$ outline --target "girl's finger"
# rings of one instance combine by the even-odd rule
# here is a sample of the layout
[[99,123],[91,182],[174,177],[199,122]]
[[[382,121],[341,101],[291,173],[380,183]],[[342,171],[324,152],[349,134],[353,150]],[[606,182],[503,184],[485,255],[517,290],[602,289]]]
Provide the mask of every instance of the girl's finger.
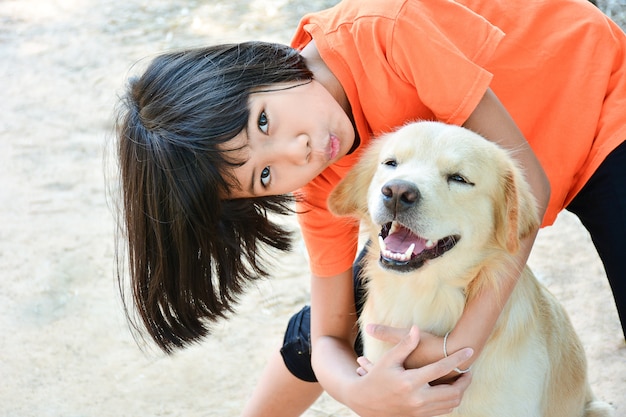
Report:
[[376,339],[387,342],[395,344],[399,343],[403,338],[407,336],[409,329],[407,328],[397,328],[389,326],[378,324],[368,324],[365,329],[368,334]]
[[422,373],[429,381],[433,381],[442,377],[450,373],[473,355],[473,349],[469,348],[464,348],[450,355],[449,356],[431,364],[425,366],[416,370]]
[[358,357],[357,360],[358,364],[367,372],[368,372],[372,369],[373,365],[366,357],[362,356],[360,357]]
[[419,330],[416,326],[412,326],[409,331],[394,347],[387,351],[380,361],[392,366],[400,367],[404,368],[404,363],[409,355],[415,350],[419,342]]

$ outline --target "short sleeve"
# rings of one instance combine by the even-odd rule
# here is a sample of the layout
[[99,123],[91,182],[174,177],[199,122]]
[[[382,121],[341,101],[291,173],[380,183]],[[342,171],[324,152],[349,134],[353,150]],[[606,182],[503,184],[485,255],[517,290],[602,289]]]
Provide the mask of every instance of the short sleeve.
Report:
[[455,2],[434,0],[435,1],[413,1],[405,2],[403,11],[396,20],[392,40],[389,46],[391,58],[396,74],[416,89],[423,104],[430,109],[437,119],[444,122],[461,125],[467,119],[489,86],[494,75],[484,69],[495,52],[504,35],[502,31],[484,18],[466,7]]

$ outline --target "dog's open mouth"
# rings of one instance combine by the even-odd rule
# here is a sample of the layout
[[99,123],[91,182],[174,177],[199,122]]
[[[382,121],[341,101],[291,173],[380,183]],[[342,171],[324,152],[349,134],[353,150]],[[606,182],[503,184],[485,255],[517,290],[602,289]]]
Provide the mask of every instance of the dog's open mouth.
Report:
[[428,240],[413,233],[409,229],[394,221],[383,225],[379,237],[379,242],[381,250],[380,255],[380,262],[386,268],[404,271],[416,269],[420,267],[428,260],[439,257],[454,247],[461,237],[458,235],[451,235],[437,241]]

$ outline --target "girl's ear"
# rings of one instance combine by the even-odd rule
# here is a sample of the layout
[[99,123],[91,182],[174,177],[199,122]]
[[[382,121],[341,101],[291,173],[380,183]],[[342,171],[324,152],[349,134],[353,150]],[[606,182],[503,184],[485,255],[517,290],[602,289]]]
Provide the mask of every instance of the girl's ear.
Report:
[[383,139],[378,139],[375,144],[366,150],[359,161],[338,184],[331,193],[328,200],[328,207],[331,212],[338,216],[350,216],[360,218],[367,216],[368,211],[367,206],[367,196],[369,187],[377,168],[380,149],[382,148]]

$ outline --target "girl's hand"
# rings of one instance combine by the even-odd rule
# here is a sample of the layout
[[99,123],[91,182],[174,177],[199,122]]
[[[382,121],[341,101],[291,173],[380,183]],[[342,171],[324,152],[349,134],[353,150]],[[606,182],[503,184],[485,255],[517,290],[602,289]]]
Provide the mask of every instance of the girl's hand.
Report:
[[[439,337],[427,332],[420,331],[418,347],[411,353],[408,359],[404,363],[405,367],[413,369],[421,367],[437,361],[442,358],[443,354],[442,345],[443,347],[443,338]],[[398,344],[407,335],[410,330],[409,328],[399,328],[378,324],[368,324],[365,328],[366,333],[371,337],[392,344]]]
[[408,356],[417,347],[420,338],[418,329],[414,325],[408,333],[404,332],[404,337],[375,364],[362,357],[358,359],[360,367],[358,372],[362,377],[355,387],[357,393],[349,406],[360,415],[364,417],[385,415],[386,416],[421,417],[435,416],[449,413],[460,404],[463,394],[471,380],[470,373],[464,374],[456,381],[449,385],[430,386],[428,382],[436,380],[449,373],[474,354],[471,348],[462,349],[448,357],[418,369],[405,369],[403,364]]
[[[443,338],[426,332],[420,332],[420,340],[419,345],[409,356],[404,363],[405,368],[414,369],[422,367],[435,362],[443,357]],[[379,340],[394,344],[398,343],[409,333],[409,328],[397,328],[389,326],[377,324],[370,324],[365,327],[365,330],[370,336]],[[458,372],[454,371],[435,381],[431,381],[431,385],[454,382],[459,376]],[[476,358],[472,357],[459,366],[460,369],[468,369]],[[448,352],[454,352],[450,345],[450,341],[448,339]],[[356,371],[359,373],[363,372],[363,366]]]

